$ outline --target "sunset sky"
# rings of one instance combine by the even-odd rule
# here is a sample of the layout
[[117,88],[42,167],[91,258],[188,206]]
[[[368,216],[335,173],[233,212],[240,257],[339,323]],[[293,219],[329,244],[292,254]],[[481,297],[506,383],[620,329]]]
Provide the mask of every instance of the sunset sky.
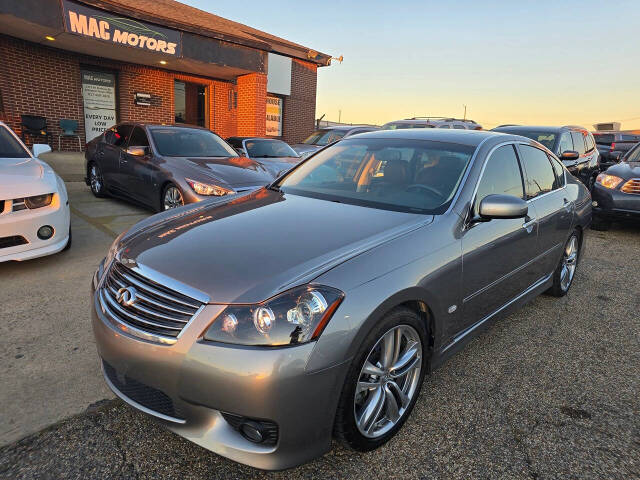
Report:
[[640,128],[640,5],[637,0],[609,2],[595,1],[541,1],[518,5],[511,1],[422,1],[386,2],[332,1],[316,2],[265,0],[222,1],[182,0],[188,4],[288,39],[336,57],[343,55],[345,61],[319,70],[316,116],[337,121],[340,113],[342,122],[382,123],[412,116],[463,116],[463,104],[467,104],[467,116],[488,128],[504,123],[533,124],[578,124],[590,128],[596,122],[621,121],[623,129]]

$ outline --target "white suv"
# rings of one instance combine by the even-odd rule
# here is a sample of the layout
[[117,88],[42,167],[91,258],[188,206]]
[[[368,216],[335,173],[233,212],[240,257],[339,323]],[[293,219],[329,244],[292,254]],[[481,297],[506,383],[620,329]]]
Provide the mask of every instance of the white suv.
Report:
[[414,117],[409,119],[394,121],[388,123],[382,126],[383,130],[405,129],[418,128],[435,128],[456,129],[481,130],[482,126],[472,120],[466,119],[460,119],[444,117]]

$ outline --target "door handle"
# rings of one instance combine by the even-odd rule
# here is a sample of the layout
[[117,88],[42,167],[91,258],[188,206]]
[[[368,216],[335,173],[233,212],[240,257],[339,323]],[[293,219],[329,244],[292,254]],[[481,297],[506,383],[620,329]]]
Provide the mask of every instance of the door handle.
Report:
[[533,227],[537,220],[534,218],[526,217],[522,227],[524,229],[530,234],[533,229]]
[[564,207],[566,211],[571,211],[573,204],[573,202],[571,202],[566,198],[563,199],[564,205]]

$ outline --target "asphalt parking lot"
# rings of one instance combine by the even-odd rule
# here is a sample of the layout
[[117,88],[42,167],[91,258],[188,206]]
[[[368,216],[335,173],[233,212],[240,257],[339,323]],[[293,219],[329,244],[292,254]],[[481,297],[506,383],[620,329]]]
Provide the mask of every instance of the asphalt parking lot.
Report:
[[82,182],[73,156],[50,159],[67,182],[71,200],[74,244],[67,253],[23,263],[0,264],[0,275],[11,287],[0,289],[1,366],[0,419],[0,478],[423,478],[595,478],[621,479],[640,478],[640,258],[638,254],[640,224],[615,224],[609,232],[588,231],[587,248],[569,295],[561,299],[542,296],[519,311],[499,321],[426,380],[416,408],[399,435],[381,449],[366,454],[356,453],[337,445],[326,456],[286,472],[268,473],[243,466],[207,451],[157,426],[152,420],[114,399],[102,381],[90,328],[88,291],[91,274],[116,234],[150,213],[115,200],[93,198]]

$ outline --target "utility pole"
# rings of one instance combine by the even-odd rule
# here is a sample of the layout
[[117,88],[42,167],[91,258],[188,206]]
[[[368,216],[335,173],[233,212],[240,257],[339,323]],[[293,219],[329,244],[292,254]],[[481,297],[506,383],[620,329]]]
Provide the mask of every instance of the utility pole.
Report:
[[338,123],[341,123],[341,110],[339,110],[339,114]]
[[467,105],[463,105],[464,109],[464,113],[463,120],[466,120]]

